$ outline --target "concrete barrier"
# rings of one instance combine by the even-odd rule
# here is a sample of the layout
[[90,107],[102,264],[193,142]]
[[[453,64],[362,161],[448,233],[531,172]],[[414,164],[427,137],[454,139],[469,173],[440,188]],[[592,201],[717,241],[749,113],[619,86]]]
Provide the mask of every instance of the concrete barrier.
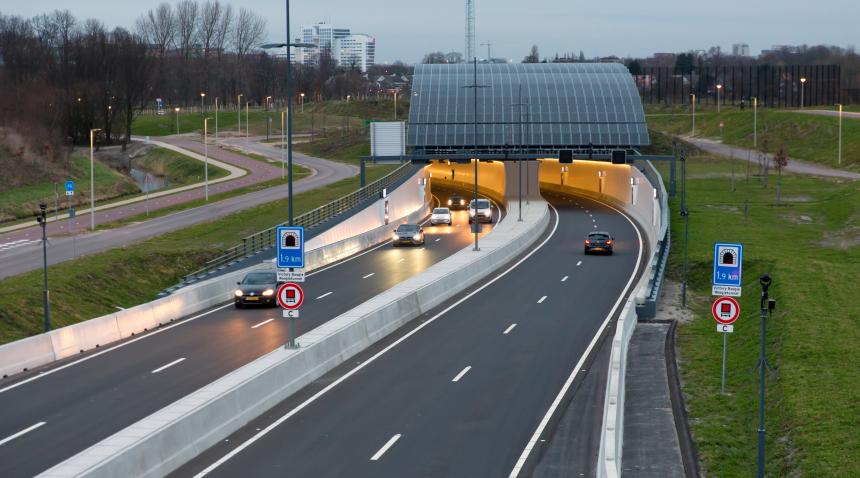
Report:
[[[171,295],[127,309],[51,331],[43,334],[0,346],[0,376],[8,376],[89,350],[109,344],[231,300],[236,284],[249,270],[274,267],[269,262],[233,272],[183,288]],[[422,169],[387,198],[393,206],[389,213],[404,214],[384,225],[384,200],[381,199],[359,213],[371,212],[354,221],[347,219],[326,232],[323,240],[309,241],[309,249],[306,253],[306,271],[312,271],[390,239],[391,229],[404,222],[416,222],[428,215],[431,207],[430,195],[424,193],[423,179],[427,173]]]
[[349,311],[299,337],[300,349],[278,349],[185,397],[45,472],[42,476],[51,477],[87,476],[98,477],[134,476],[139,477],[156,477],[166,475],[303,387],[411,320],[441,304],[461,290],[479,281],[532,245],[549,222],[549,213],[545,201],[534,200],[524,208],[523,222],[503,221],[481,240],[481,251],[475,252],[468,247]]

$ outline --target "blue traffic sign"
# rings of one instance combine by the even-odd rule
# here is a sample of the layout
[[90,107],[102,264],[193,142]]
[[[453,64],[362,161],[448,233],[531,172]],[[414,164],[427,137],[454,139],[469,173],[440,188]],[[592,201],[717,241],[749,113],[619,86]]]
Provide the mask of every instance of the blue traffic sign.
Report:
[[295,226],[279,226],[276,233],[277,245],[277,268],[304,268],[304,228]]
[[712,284],[716,286],[729,286],[740,287],[742,280],[742,271],[743,245],[736,243],[715,243],[714,251],[713,279]]
[[74,192],[75,188],[75,182],[71,180],[69,180],[65,182],[65,190],[68,192]]

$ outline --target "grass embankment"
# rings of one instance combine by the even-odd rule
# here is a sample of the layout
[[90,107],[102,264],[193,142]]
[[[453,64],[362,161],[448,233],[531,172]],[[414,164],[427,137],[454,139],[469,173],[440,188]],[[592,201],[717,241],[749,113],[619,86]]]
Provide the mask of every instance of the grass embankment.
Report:
[[[52,323],[56,328],[116,311],[116,307],[126,308],[155,299],[158,292],[171,285],[246,236],[285,220],[287,201],[283,200],[260,206],[217,220],[160,236],[128,247],[116,249],[51,266],[49,270],[52,304]],[[42,321],[42,270],[31,272],[0,280],[0,344],[40,333]],[[295,211],[299,214],[354,191],[358,186],[358,178],[354,177],[295,196]],[[374,181],[391,170],[387,167],[368,169],[368,181]]]
[[[168,187],[175,187],[203,181],[206,167],[204,163],[195,159],[189,158],[182,154],[162,148],[152,148],[132,160],[135,168],[144,170],[166,181]],[[227,175],[228,171],[210,164],[208,168],[208,176],[210,181]]]
[[[374,99],[345,101],[327,101],[305,104],[305,114],[313,112],[339,116],[346,116],[360,118],[375,121],[394,121],[394,101],[389,95],[387,98],[378,100]],[[406,120],[409,109],[409,104],[408,97],[405,99],[401,97],[397,103],[397,116],[398,120],[402,121]]]
[[[776,312],[768,324],[768,359],[775,371],[767,377],[767,476],[860,477],[860,438],[857,431],[860,408],[860,372],[855,358],[860,339],[860,309],[855,298],[860,259],[860,190],[855,182],[783,175],[781,183],[782,205],[776,206],[776,176],[771,176],[767,189],[753,176],[747,182],[745,164],[736,162],[736,191],[732,191],[732,162],[693,153],[688,162],[687,199],[689,204],[690,258],[688,303],[696,319],[678,327],[678,346],[684,393],[690,413],[690,422],[703,467],[708,476],[733,477],[751,476],[755,471],[758,415],[759,294],[758,277],[767,271],[774,278],[770,296],[778,301]],[[727,395],[720,395],[721,338],[710,315],[710,276],[714,241],[740,242],[745,245],[742,314],[728,338]],[[668,274],[676,280],[681,280],[683,223],[679,218],[680,195],[671,202],[673,246]],[[743,212],[746,199],[749,203],[748,216]],[[660,165],[668,182],[667,165]]]
[[[758,108],[758,149],[774,154],[783,144],[789,157],[832,167],[860,171],[860,120],[843,118],[843,129],[842,164],[838,165],[838,118],[765,108]],[[753,149],[754,118],[752,108],[742,111],[735,107],[726,107],[718,114],[714,109],[696,110],[696,136],[716,139],[720,138],[720,123],[724,123],[723,142],[735,146]],[[688,135],[692,132],[689,107],[664,108],[649,108],[650,113],[646,118],[649,128],[674,135]]]
[[[314,131],[326,131],[332,129],[346,128],[347,122],[350,128],[360,127],[362,122],[359,118],[342,116],[309,110],[307,106],[304,114],[294,109],[293,120],[293,132],[299,134]],[[165,136],[177,133],[175,114],[161,116],[153,115],[141,115],[136,118],[132,127],[133,134],[143,136]],[[267,122],[271,119],[269,134],[275,139],[280,136],[281,120],[281,112],[273,110],[269,112],[257,110],[248,113],[248,133],[252,136],[267,135]],[[213,139],[215,130],[214,112],[207,112],[205,116],[198,113],[179,113],[179,133],[203,133],[203,121],[205,117],[211,118],[208,123],[208,133]],[[246,116],[244,110],[241,115],[241,133],[238,127],[239,118],[235,111],[221,111],[218,115],[218,130],[221,135],[246,135]]]
[[[48,205],[49,211],[53,211],[55,203],[55,182],[42,182],[19,187],[0,190],[0,221],[12,221],[18,219],[30,217],[38,208],[40,202],[44,202]],[[132,179],[99,162],[94,162],[94,179],[97,201],[109,200],[139,192],[139,188]],[[89,158],[75,154],[71,159],[71,168],[69,179],[76,181],[76,194],[72,198],[73,207],[80,204],[89,204],[90,166]],[[62,212],[68,205],[65,193],[64,182],[57,182],[56,186],[59,197],[59,207]]]

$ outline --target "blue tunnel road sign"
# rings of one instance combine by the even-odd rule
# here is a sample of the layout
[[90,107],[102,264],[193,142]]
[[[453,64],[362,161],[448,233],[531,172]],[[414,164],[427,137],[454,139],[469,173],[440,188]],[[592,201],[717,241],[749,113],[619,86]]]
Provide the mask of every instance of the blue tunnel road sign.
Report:
[[714,249],[713,286],[722,286],[741,287],[742,283],[742,271],[743,245],[735,243],[715,243]]
[[277,229],[277,268],[304,268],[304,228],[292,226],[279,226]]
[[65,191],[67,196],[71,196],[74,195],[75,187],[75,182],[71,180],[69,180],[65,182]]

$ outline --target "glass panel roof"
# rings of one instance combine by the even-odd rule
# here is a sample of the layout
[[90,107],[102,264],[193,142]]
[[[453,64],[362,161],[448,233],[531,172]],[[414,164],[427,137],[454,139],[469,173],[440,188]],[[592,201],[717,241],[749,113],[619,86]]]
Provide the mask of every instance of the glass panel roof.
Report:
[[635,147],[650,144],[639,95],[629,71],[621,64],[592,63],[540,64],[477,64],[477,88],[470,87],[475,84],[473,64],[422,64],[416,66],[412,90],[407,133],[407,145],[429,149],[470,149],[474,146],[475,95],[477,95],[477,143],[481,149],[524,145],[537,148],[570,148],[590,146]]

